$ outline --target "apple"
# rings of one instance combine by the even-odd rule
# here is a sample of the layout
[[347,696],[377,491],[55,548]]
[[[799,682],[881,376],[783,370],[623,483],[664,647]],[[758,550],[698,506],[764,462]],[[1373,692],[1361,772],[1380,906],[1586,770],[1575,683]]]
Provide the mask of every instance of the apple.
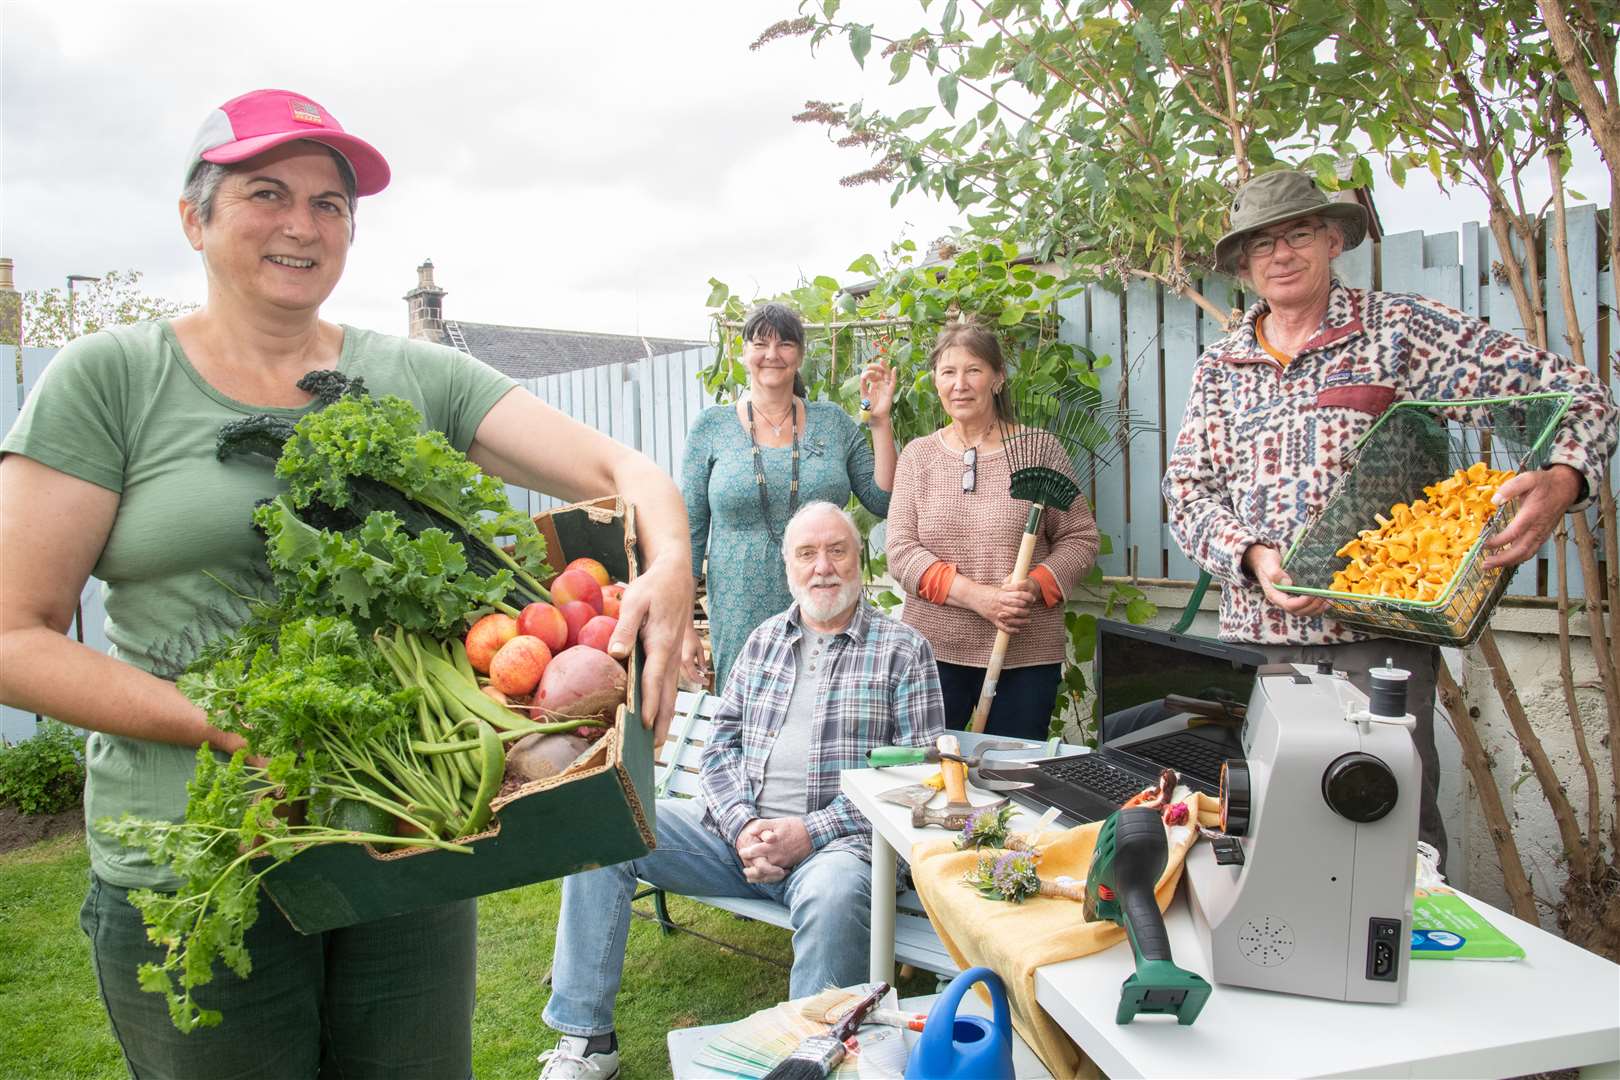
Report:
[[590,575],[600,587],[605,587],[611,583],[611,576],[601,562],[592,558],[584,557],[570,561],[564,569],[564,572],[577,569],[582,570]]
[[550,590],[553,603],[561,609],[571,602],[583,602],[591,606],[596,614],[601,614],[603,605],[601,586],[593,576],[585,571],[577,568],[564,570],[553,582]]
[[503,645],[493,658],[490,665],[491,686],[505,695],[531,694],[539,684],[546,668],[552,660],[552,654],[543,641],[533,636],[519,634]]
[[614,583],[603,587],[602,592],[603,607],[602,614],[616,619],[620,616],[622,598],[627,586],[619,583]]
[[567,636],[565,648],[577,645],[579,641],[579,634],[584,625],[599,614],[591,605],[582,601],[574,600],[563,604],[560,609],[567,626]]
[[476,671],[488,675],[493,657],[501,647],[519,634],[517,621],[505,613],[492,613],[481,618],[471,626],[464,643],[470,663]]
[[510,706],[511,702],[508,695],[497,689],[492,685],[485,685],[480,687],[481,692],[495,702],[503,706]]
[[537,602],[524,606],[517,619],[518,633],[540,638],[554,654],[567,646],[568,626],[559,609],[550,603]]
[[578,632],[578,644],[607,652],[610,639],[617,626],[617,619],[606,615],[598,615],[589,620]]

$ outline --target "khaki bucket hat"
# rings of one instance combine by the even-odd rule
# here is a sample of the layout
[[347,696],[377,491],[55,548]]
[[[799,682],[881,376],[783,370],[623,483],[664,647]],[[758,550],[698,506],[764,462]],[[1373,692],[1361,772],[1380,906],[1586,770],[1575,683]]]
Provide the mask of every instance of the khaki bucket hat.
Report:
[[1289,170],[1280,170],[1263,174],[1248,181],[1239,188],[1234,197],[1228,232],[1218,241],[1215,251],[1216,266],[1227,273],[1235,272],[1242,240],[1254,231],[1298,217],[1313,215],[1339,220],[1343,230],[1346,250],[1356,247],[1365,237],[1368,219],[1366,210],[1360,204],[1331,200],[1307,174]]

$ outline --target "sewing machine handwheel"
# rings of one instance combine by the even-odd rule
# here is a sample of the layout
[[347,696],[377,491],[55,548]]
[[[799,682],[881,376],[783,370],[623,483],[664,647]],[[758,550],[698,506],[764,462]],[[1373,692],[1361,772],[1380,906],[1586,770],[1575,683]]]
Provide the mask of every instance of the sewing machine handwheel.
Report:
[[1342,755],[1329,764],[1323,775],[1322,784],[1323,796],[1329,807],[1346,819],[1358,823],[1370,823],[1382,819],[1396,806],[1399,793],[1398,781],[1389,766],[1379,758],[1365,753],[1353,752]]
[[1249,824],[1251,801],[1251,791],[1250,776],[1247,762],[1241,759],[1230,759],[1222,764],[1220,775],[1220,799],[1221,831],[1230,836],[1241,837],[1245,835]]

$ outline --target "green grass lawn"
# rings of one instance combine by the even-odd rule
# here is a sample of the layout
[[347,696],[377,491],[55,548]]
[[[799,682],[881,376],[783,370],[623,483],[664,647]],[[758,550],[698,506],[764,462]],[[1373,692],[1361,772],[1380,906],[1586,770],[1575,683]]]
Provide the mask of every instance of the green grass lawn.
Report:
[[[77,913],[85,891],[88,860],[82,836],[70,834],[0,856],[0,1073],[8,1080],[120,1079],[127,1076],[100,1003]],[[787,997],[787,969],[684,933],[664,937],[655,922],[633,919],[617,1017],[625,1073],[638,1079],[670,1075],[664,1036],[670,1028],[731,1021]],[[486,897],[480,901],[478,1005],[475,1021],[475,1075],[486,1080],[534,1076],[536,1055],[555,1040],[539,1019],[549,991],[542,981],[550,967],[560,890],[558,882],[547,882]],[[671,914],[679,924],[786,965],[792,955],[788,932],[673,897]],[[902,994],[930,992],[932,977],[921,976],[903,985]],[[650,901],[636,905],[651,914]]]

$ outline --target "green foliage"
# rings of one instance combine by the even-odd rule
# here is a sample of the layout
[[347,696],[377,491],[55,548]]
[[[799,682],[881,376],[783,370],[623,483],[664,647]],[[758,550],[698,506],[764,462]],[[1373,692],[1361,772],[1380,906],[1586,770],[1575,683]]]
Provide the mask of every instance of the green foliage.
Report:
[[428,528],[414,536],[404,530],[399,517],[390,511],[371,511],[358,528],[345,532],[314,528],[299,518],[285,494],[256,508],[253,521],[267,536],[266,553],[277,591],[291,611],[341,613],[368,630],[396,624],[413,631],[443,631],[463,625],[469,612],[482,608],[512,608],[505,600],[514,587],[512,570],[504,568],[485,578],[470,569],[463,547],[442,529]]
[[[98,281],[74,284],[71,310],[65,287],[25,291],[22,295],[22,344],[33,347],[60,347],[76,336],[91,333],[107,327],[181,315],[194,309],[196,305],[177,302],[145,294],[140,290],[141,272],[137,270],[109,270]],[[18,344],[13,341],[0,341],[0,344]]]
[[[224,761],[206,746],[199,748],[184,820],[177,822],[125,818],[96,825],[124,845],[141,849],[182,880],[175,892],[140,891],[130,894],[153,938],[167,949],[164,962],[141,967],[142,989],[166,995],[172,1022],[182,1032],[219,1023],[219,1015],[196,1004],[193,991],[211,981],[221,963],[245,979],[252,968],[243,938],[258,917],[258,886],[264,875],[306,846],[335,843],[429,846],[462,851],[469,849],[434,838],[458,835],[475,814],[488,808],[468,805],[461,784],[414,752],[412,724],[422,722],[420,686],[404,686],[377,645],[347,621],[332,617],[292,619],[279,625],[262,620],[285,612],[265,607],[233,646],[213,648],[178,681],[181,692],[206,711],[214,727],[243,736],[264,765],[250,764],[245,750]],[[302,822],[299,807],[306,799],[321,805],[354,804],[350,817]],[[394,821],[406,822],[417,835],[391,836]],[[355,821],[388,822],[387,830],[351,827]]]
[[193,668],[179,679],[179,690],[206,711],[213,726],[248,738],[257,756],[270,757],[281,753],[304,754],[305,762],[335,735],[362,745],[400,733],[414,716],[416,693],[401,689],[374,643],[357,632],[353,624],[334,617],[295,620],[279,626],[275,646],[259,645],[250,659],[230,656]]
[[[1022,1],[948,8],[936,25],[924,0],[916,29],[859,27],[862,41],[880,44],[895,81],[916,80],[918,105],[894,112],[853,104],[815,103],[796,119],[828,124],[839,143],[871,153],[873,164],[844,183],[890,182],[892,202],[915,190],[952,203],[964,212],[971,236],[1015,241],[1041,260],[1057,260],[1070,281],[1143,274],[1187,292],[1191,276],[1209,268],[1234,184],[1288,156],[1316,165],[1328,188],[1340,187],[1340,160],[1352,185],[1372,177],[1353,140],[1339,86],[1368,76],[1370,64],[1355,56],[1332,55],[1331,44],[1352,18],[1346,7],[1329,0],[1284,5],[1252,0],[1197,5],[1173,0],[1088,0],[1057,6]],[[839,20],[839,4],[802,0],[797,30],[816,44],[833,35],[855,38],[857,27]],[[936,100],[944,116],[930,117]]]
[[65,725],[48,718],[43,721],[35,735],[14,745],[0,743],[0,805],[15,805],[24,815],[58,814],[80,803],[85,778],[84,759],[84,736]]
[[271,459],[289,491],[257,509],[254,521],[268,537],[267,554],[282,607],[291,616],[345,614],[367,632],[394,625],[439,635],[459,631],[469,613],[494,607],[514,615],[524,604],[550,598],[539,580],[548,575],[545,541],[529,516],[510,506],[502,483],[487,475],[437,431],[423,431],[423,417],[411,403],[395,396],[368,397],[362,383],[329,370],[307,374],[298,384],[327,404],[291,425],[275,416],[251,416],[223,427],[218,438],[217,456],[249,455]]
[[[291,500],[299,509],[317,503],[339,510],[349,508],[355,498],[354,480],[365,479],[385,484],[447,520],[510,565],[515,576],[538,587],[537,577],[547,575],[545,543],[529,516],[511,507],[501,481],[484,473],[439,431],[423,430],[423,417],[409,401],[389,395],[382,398],[346,396],[300,420],[277,465],[277,476],[287,482]],[[515,547],[509,558],[499,549],[509,539]]]
[[[73,916],[84,899],[88,859],[82,835],[69,835],[0,856],[0,986],[27,989],[7,994],[0,1043],[7,1080],[126,1080],[128,1075],[102,1006],[86,938]],[[787,967],[793,957],[789,931],[734,916],[684,897],[670,896],[669,907],[675,922],[695,932],[665,936],[651,919],[651,901],[636,903],[615,1017],[625,1076],[668,1077],[667,1032],[676,1028],[730,1022],[788,994]],[[549,994],[545,979],[553,960],[562,882],[548,881],[479,898],[476,1011],[473,1018],[473,1074],[479,1077],[533,1076],[535,1055],[556,1040],[535,1024]],[[933,973],[919,972],[900,983],[900,996],[934,993]],[[746,951],[721,948],[722,941]]]

